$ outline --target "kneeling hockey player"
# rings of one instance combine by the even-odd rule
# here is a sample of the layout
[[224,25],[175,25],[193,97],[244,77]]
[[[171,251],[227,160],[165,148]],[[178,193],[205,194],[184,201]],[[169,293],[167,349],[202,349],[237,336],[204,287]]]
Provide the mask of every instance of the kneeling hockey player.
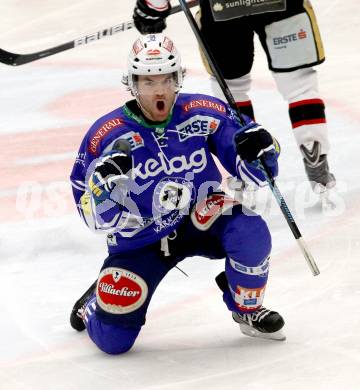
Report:
[[226,170],[238,178],[262,186],[267,183],[258,161],[260,155],[273,175],[277,176],[279,144],[267,131],[247,117],[242,118],[245,124],[240,124],[239,118],[222,100],[206,95],[180,93],[184,74],[179,55],[172,41],[162,34],[144,35],[134,43],[128,61],[128,71],[124,81],[135,98],[96,121],[84,137],[71,176],[74,196],[80,215],[91,229],[107,233],[108,256],[104,262],[97,280],[75,304],[70,319],[72,327],[79,331],[86,329],[91,340],[103,351],[110,354],[118,354],[128,351],[133,345],[145,321],[146,313],[155,289],[167,273],[186,257],[201,256],[212,259],[225,259],[225,270],[215,279],[223,293],[223,301],[245,335],[283,340],[282,328],[285,323],[279,313],[267,309],[262,305],[268,276],[271,236],[266,224],[261,217],[248,210],[219,190],[222,178],[212,155],[215,155]]

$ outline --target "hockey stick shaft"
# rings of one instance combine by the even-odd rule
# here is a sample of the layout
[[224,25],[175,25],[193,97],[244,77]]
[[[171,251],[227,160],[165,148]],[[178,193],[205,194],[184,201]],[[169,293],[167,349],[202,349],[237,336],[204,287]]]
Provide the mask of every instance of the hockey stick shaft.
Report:
[[[116,34],[133,28],[134,26],[133,20],[131,20],[96,32],[54,47],[44,50],[27,54],[20,54],[9,52],[0,48],[0,62],[12,66],[17,66],[29,63],[70,49],[85,45]],[[171,15],[180,12],[182,8],[179,5],[172,8],[170,12]],[[198,5],[198,0],[190,0],[187,4],[190,8]]]
[[[271,174],[264,161],[261,161],[261,168],[264,172],[271,190],[294,236],[314,276],[318,275],[320,272],[312,255],[308,249],[305,243],[294,219],[287,205],[285,200],[277,186],[274,179]],[[201,32],[185,0],[179,0],[181,6],[183,10],[202,50],[221,89],[225,96],[228,103],[238,114],[241,123],[244,123],[241,118],[241,114],[233,96],[229,89],[220,69],[211,53],[211,51],[203,37]]]

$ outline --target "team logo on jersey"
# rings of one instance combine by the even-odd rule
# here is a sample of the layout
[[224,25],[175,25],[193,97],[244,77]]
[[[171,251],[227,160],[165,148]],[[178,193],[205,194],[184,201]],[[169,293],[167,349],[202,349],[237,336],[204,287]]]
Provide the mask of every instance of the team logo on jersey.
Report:
[[198,108],[209,108],[218,112],[222,113],[226,113],[226,109],[225,106],[219,103],[209,100],[203,99],[199,99],[197,100],[193,100],[183,106],[184,111],[188,112],[193,109]]
[[165,178],[158,183],[154,191],[154,206],[156,210],[163,214],[166,214],[174,210],[182,210],[189,207],[192,197],[193,188],[193,184],[189,181],[183,178]]
[[113,267],[109,267],[102,270],[99,276],[96,290],[97,302],[101,309],[112,314],[124,314],[132,312],[142,306],[148,295],[148,287],[145,281],[139,276],[132,272],[125,269]]
[[144,145],[144,141],[140,134],[137,132],[131,131],[121,136],[121,139],[126,139],[129,143],[132,151],[140,147],[143,147]]
[[219,126],[220,120],[213,117],[200,115],[196,115],[176,126],[180,142],[182,142],[189,138],[193,136],[197,136],[202,135],[207,136],[216,132]]
[[95,133],[91,138],[89,142],[88,149],[91,154],[96,155],[98,154],[97,150],[99,145],[101,141],[109,132],[118,127],[122,125],[123,125],[123,121],[119,118],[113,118],[102,125]]
[[144,180],[150,177],[154,177],[161,173],[164,173],[170,176],[175,173],[179,173],[192,170],[193,173],[198,173],[203,171],[207,165],[207,160],[205,148],[201,148],[188,155],[183,155],[175,156],[169,160],[162,152],[157,153],[158,159],[150,158],[143,163],[139,163],[133,170],[134,175]]

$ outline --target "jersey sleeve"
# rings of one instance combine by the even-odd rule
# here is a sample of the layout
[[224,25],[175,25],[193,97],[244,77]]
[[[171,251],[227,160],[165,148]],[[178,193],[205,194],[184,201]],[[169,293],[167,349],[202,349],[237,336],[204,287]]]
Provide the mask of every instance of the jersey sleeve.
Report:
[[[120,204],[112,199],[111,194],[104,190],[94,179],[93,173],[96,165],[103,152],[103,148],[106,144],[106,140],[102,140],[100,145],[94,143],[96,132],[94,137],[94,131],[100,127],[97,121],[90,129],[81,144],[71,173],[70,178],[74,200],[79,214],[89,228],[94,231],[112,231],[120,219],[123,211]],[[95,144],[96,150],[94,148]]]
[[244,125],[240,124],[237,114],[231,108],[227,106],[223,117],[220,125],[217,131],[209,136],[208,140],[211,150],[217,157],[226,170],[233,176],[238,176],[237,165],[237,155],[234,138],[237,133],[243,131],[244,126],[249,127],[257,124],[246,116],[242,116],[242,120],[244,121]]

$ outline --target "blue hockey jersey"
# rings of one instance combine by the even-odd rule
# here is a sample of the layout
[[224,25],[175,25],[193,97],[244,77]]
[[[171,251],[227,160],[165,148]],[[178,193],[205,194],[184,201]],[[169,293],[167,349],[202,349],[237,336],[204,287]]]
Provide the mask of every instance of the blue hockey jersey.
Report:
[[[264,184],[255,168],[240,159],[237,155],[234,142],[235,133],[243,130],[236,115],[224,102],[211,96],[196,94],[179,94],[171,116],[161,126],[147,124],[129,108],[127,104],[98,119],[84,137],[71,174],[71,179],[75,201],[80,215],[91,229],[108,233],[108,245],[109,253],[115,253],[143,246],[159,240],[174,231],[191,210],[194,205],[219,187],[222,179],[221,175],[213,157],[215,155],[227,171],[234,176],[247,176],[260,185]],[[115,143],[120,139],[125,140],[131,147],[132,168],[130,176],[119,183],[112,192],[100,194],[105,190],[93,183],[92,175],[96,163],[99,157],[113,150]],[[247,117],[243,117],[246,127],[258,126]],[[103,201],[99,202],[99,194]]]

